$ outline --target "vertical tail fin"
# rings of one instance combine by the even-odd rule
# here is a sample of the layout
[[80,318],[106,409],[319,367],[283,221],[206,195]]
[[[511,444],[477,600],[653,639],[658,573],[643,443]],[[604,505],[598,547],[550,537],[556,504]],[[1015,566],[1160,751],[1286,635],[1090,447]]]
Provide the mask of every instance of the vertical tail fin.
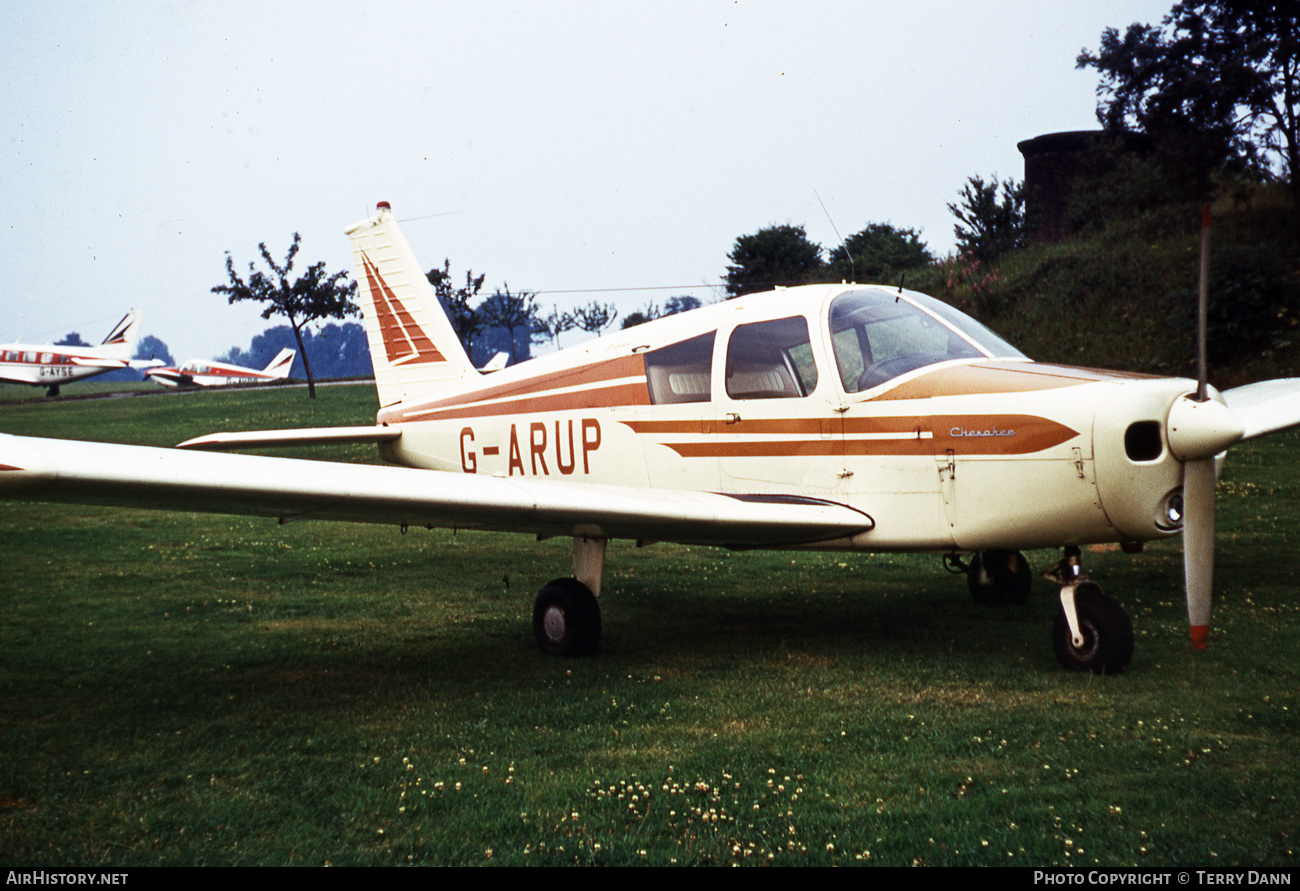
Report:
[[133,309],[124,316],[104,339],[101,345],[106,348],[104,352],[116,356],[129,359],[139,338],[141,314]]
[[297,351],[290,348],[283,348],[262,371],[276,379],[287,379]]
[[427,395],[476,373],[425,275],[399,229],[387,202],[379,203],[376,216],[347,229],[352,244],[354,267],[381,407]]

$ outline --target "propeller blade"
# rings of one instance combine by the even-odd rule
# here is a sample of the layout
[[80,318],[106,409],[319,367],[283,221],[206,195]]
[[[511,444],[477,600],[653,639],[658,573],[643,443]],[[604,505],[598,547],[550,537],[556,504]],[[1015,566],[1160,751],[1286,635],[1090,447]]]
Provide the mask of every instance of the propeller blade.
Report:
[[1184,513],[1183,526],[1184,568],[1189,621],[1193,646],[1198,649],[1204,649],[1207,643],[1213,584],[1215,508],[1216,456],[1241,439],[1246,429],[1240,419],[1223,404],[1213,399],[1198,403],[1191,394],[1176,400],[1171,407],[1167,420],[1167,437],[1170,449],[1183,464],[1183,491]]
[[1209,243],[1211,227],[1211,204],[1205,203],[1202,210],[1202,223],[1200,239],[1200,258],[1198,292],[1198,328],[1197,339],[1198,386],[1196,398],[1198,402],[1206,401],[1208,396],[1207,329],[1208,295],[1210,259]]
[[1194,649],[1204,649],[1207,644],[1212,597],[1215,536],[1215,456],[1243,437],[1246,428],[1232,411],[1209,396],[1207,360],[1207,319],[1211,216],[1210,204],[1203,205],[1200,247],[1197,354],[1198,386],[1195,395],[1176,400],[1167,419],[1167,437],[1172,452],[1183,462],[1184,536],[1184,571],[1190,633]]
[[1215,487],[1216,477],[1214,457],[1187,460],[1184,464],[1184,479],[1183,488],[1185,512],[1183,530],[1184,568],[1190,633],[1194,648],[1203,649],[1207,642],[1212,599],[1215,535]]

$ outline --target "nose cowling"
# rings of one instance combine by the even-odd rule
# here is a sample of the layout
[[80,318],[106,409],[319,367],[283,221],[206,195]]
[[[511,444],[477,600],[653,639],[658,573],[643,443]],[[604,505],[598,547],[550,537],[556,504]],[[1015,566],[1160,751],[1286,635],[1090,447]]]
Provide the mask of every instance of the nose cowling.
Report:
[[1149,540],[1176,534],[1181,527],[1181,511],[1170,509],[1181,505],[1183,480],[1182,463],[1168,443],[1168,417],[1172,403],[1187,393],[1186,381],[1140,379],[1111,384],[1098,394],[1092,444],[1098,497],[1108,520],[1120,539]]

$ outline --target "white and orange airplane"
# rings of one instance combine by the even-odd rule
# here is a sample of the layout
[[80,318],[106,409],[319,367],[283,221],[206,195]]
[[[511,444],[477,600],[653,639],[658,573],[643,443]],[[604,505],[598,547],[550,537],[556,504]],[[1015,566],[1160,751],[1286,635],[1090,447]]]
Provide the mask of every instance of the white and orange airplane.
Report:
[[132,309],[122,318],[98,347],[81,346],[13,344],[0,345],[0,381],[47,387],[49,397],[57,396],[61,385],[124,367],[146,368],[151,363],[132,360],[131,356],[139,337],[141,315]]
[[[1206,642],[1212,581],[1215,458],[1235,442],[1300,424],[1300,380],[1272,381],[1199,397],[1198,382],[1035,363],[978,322],[926,295],[885,286],[811,285],[750,295],[630,328],[484,376],[473,368],[385,202],[375,216],[349,228],[381,408],[375,426],[215,434],[180,444],[187,451],[0,436],[0,494],[11,498],[104,504],[522,532],[573,538],[573,575],[545,584],[533,605],[534,630],[541,649],[564,656],[594,651],[602,629],[598,604],[608,540],[671,541],[729,547],[931,552],[966,570],[975,596],[1022,599],[1032,579],[1021,549],[1064,548],[1054,576],[1062,587],[1053,643],[1061,663],[1071,669],[1112,672],[1125,668],[1133,652],[1129,617],[1081,571],[1080,546],[1101,542],[1139,543],[1184,533],[1189,613],[1196,646]],[[403,467],[367,466],[187,450],[358,441],[377,443],[384,458]]]
[[241,385],[260,384],[287,379],[296,353],[293,349],[283,348],[264,369],[259,370],[221,362],[192,359],[178,367],[162,366],[147,369],[145,373],[154,382],[170,387],[217,387]]

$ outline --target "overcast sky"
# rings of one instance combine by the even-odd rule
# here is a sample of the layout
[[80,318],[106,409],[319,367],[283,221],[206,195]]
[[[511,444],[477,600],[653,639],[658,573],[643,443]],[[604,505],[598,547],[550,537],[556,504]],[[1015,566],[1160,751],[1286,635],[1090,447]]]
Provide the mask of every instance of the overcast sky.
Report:
[[[1081,48],[1096,49],[1103,27],[1160,20],[1171,2],[754,2],[646,2],[275,3],[229,2],[9,4],[0,36],[4,314],[0,340],[47,342],[74,329],[96,344],[128,307],[144,310],[144,332],[162,338],[178,359],[215,357],[268,327],[253,305],[229,306],[209,289],[225,281],[225,252],[244,270],[262,241],[281,259],[296,230],[304,236],[299,262],[351,270],[345,228],[387,199],[423,265],[487,273],[487,286],[542,291],[544,303],[615,302],[623,313],[675,293],[712,297],[735,237],[774,223],[804,224],[811,239],[831,248],[838,242],[817,195],[845,237],[874,221],[918,230],[936,255],[953,250],[953,219],[947,208],[971,174],[1024,177],[1016,142],[1047,132],[1094,128],[1096,73],[1073,68]],[[661,291],[563,292],[653,287]]]

